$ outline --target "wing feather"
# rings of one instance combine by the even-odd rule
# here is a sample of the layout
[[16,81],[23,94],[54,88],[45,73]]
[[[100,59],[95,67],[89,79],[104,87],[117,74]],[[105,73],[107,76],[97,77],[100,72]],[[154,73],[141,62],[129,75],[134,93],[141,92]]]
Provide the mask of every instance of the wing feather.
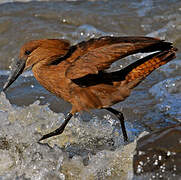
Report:
[[[76,79],[85,76],[89,74],[96,74],[100,71],[109,68],[112,63],[122,58],[135,53],[142,52],[149,52],[160,51],[171,48],[172,44],[155,38],[145,37],[101,37],[103,38],[88,40],[90,41],[79,43],[77,46],[79,50],[80,53],[77,53],[77,58],[73,61],[69,67],[66,72],[66,77],[70,79]],[[76,50],[75,53],[76,55]]]

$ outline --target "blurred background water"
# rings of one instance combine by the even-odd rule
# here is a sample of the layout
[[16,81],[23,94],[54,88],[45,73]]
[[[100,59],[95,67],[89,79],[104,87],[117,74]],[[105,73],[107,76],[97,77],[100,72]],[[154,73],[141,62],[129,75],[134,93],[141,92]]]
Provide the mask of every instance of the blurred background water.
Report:
[[[181,0],[121,0],[88,0],[71,0],[63,1],[59,0],[43,1],[18,0],[20,1],[6,0],[0,1],[0,90],[8,77],[11,62],[18,57],[20,47],[26,42],[30,40],[44,38],[61,38],[68,39],[72,44],[92,38],[107,35],[121,36],[138,35],[157,37],[173,42],[178,49],[177,58],[160,68],[156,70],[149,76],[133,91],[131,96],[126,101],[116,104],[114,107],[123,112],[126,120],[126,126],[129,132],[129,136],[130,142],[137,139],[137,137],[141,132],[146,131],[151,132],[180,123],[181,121],[181,60]],[[114,116],[103,110],[95,110],[90,113],[79,114],[70,121],[65,131],[61,136],[53,138],[47,141],[49,145],[41,145],[36,143],[41,133],[45,133],[50,131],[60,125],[63,121],[64,116],[71,108],[70,104],[54,96],[41,87],[34,78],[32,73],[29,71],[23,74],[9,89],[5,94],[1,93],[0,100],[0,179],[99,179],[127,179],[136,178],[132,170],[132,159],[134,148],[134,143],[128,145],[124,145],[119,124]],[[138,54],[113,64],[112,68],[123,67],[143,56]],[[123,162],[120,158],[125,158]]]

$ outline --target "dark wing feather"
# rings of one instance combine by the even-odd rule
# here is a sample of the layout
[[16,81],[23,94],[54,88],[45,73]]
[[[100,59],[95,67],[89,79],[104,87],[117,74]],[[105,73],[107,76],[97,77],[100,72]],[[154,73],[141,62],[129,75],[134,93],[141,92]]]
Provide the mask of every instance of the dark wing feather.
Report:
[[84,42],[77,44],[78,53],[75,51],[74,53],[76,54],[77,58],[74,57],[75,60],[71,62],[71,66],[67,69],[66,73],[66,77],[70,79],[76,79],[85,76],[89,74],[96,74],[100,71],[109,68],[112,63],[122,58],[135,53],[144,52],[150,52],[166,50],[171,48],[172,44],[155,38],[145,37],[103,37],[96,39],[92,39],[86,42]]

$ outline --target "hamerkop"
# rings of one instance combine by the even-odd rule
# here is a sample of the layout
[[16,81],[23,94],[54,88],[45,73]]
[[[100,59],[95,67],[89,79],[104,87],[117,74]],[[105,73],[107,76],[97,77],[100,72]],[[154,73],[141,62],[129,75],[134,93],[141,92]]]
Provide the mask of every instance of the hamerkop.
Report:
[[[75,45],[70,45],[69,41],[62,39],[44,39],[31,41],[23,45],[20,51],[19,59],[12,71],[12,72],[3,88],[4,91],[13,83],[24,70],[31,68],[35,77],[39,82],[43,86],[49,91],[72,104],[72,108],[65,118],[65,120],[59,128],[52,132],[43,136],[40,140],[61,134],[72,116],[77,112],[84,111],[88,111],[92,109],[106,109],[115,115],[120,121],[123,133],[124,141],[128,140],[123,114],[117,110],[110,107],[114,104],[124,100],[130,95],[132,89],[137,86],[140,82],[154,70],[175,58],[175,54],[176,48],[173,48],[172,43],[163,41],[156,38],[146,37],[112,37],[106,36],[81,42]],[[122,69],[112,72],[104,71],[109,68],[110,68],[111,64],[120,59],[132,54],[139,53],[147,53],[150,52],[155,52],[133,63]]]

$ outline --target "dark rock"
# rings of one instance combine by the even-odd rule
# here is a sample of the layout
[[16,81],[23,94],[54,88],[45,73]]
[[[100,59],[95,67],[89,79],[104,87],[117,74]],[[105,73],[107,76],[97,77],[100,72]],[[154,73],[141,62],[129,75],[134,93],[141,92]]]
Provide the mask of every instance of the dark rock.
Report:
[[137,180],[139,176],[142,179],[148,179],[148,177],[151,179],[181,179],[181,124],[176,124],[178,125],[171,126],[149,134],[139,139],[137,143],[136,152],[134,156],[133,163],[134,173]]

